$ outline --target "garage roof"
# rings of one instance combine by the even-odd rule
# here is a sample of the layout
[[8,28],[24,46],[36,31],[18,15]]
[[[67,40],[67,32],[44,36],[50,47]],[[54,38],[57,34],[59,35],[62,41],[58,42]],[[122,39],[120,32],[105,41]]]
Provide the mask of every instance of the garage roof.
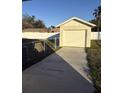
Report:
[[64,22],[57,25],[56,27],[58,27],[72,20],[76,20],[88,25],[92,27],[95,27],[96,25],[84,20],[77,17],[73,17],[69,19]]

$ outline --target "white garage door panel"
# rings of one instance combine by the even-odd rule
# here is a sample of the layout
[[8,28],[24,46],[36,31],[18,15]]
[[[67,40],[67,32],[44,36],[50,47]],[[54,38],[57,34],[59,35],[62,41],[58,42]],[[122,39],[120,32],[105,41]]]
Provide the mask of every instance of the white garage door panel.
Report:
[[85,31],[63,31],[63,45],[66,46],[79,47],[85,47]]

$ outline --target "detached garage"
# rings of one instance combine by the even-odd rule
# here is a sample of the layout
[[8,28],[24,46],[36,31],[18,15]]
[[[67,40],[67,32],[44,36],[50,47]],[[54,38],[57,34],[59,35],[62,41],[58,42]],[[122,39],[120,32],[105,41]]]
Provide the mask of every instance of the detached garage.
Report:
[[76,17],[73,17],[68,20],[56,26],[56,27],[60,28],[60,46],[64,46],[75,47],[90,47],[91,37],[91,28],[95,26],[94,24],[88,22]]

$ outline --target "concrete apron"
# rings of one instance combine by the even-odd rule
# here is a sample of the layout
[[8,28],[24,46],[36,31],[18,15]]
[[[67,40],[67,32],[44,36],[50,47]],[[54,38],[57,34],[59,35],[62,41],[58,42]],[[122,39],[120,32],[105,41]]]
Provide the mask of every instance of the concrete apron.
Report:
[[60,56],[73,68],[82,76],[91,83],[93,82],[88,78],[89,69],[87,65],[87,61],[86,56],[87,56],[84,48],[80,48],[68,47],[63,47],[63,48],[57,51],[56,53]]

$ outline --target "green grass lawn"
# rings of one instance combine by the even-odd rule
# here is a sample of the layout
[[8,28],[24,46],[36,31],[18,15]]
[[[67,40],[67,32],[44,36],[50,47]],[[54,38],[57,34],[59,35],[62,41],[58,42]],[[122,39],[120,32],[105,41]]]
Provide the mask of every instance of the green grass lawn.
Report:
[[92,40],[91,43],[91,48],[87,48],[86,50],[87,54],[88,65],[90,69],[90,75],[93,82],[95,89],[96,87],[95,93],[101,93],[101,41],[99,40]]

